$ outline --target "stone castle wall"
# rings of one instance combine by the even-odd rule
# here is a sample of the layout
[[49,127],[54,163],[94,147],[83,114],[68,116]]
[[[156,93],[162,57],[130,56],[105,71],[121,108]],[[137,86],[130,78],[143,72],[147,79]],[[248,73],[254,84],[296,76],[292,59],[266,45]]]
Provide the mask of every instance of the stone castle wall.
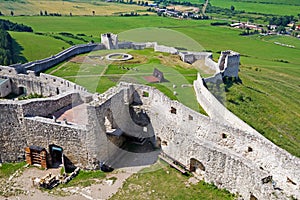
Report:
[[11,85],[11,91],[15,93],[15,94],[19,94],[20,92],[20,88],[25,88],[27,94],[40,94],[44,96],[50,96],[60,94],[69,91],[87,92],[85,88],[65,79],[50,75],[41,73],[39,76],[36,76],[34,72],[28,71],[28,74],[15,74],[12,69],[11,73],[0,72],[0,78],[9,79],[10,79]]
[[154,51],[165,52],[165,53],[176,54],[178,53],[178,50],[176,48],[172,47],[170,47],[162,45],[155,45],[154,47]]
[[220,71],[219,68],[218,63],[214,62],[211,58],[206,58],[205,61],[205,65],[212,69],[213,70],[217,73]]
[[[30,70],[36,72],[34,73],[39,73],[46,70],[75,55],[76,55],[89,52],[95,50],[101,50],[106,48],[103,44],[81,44],[79,45],[75,45],[55,55],[48,58],[27,63],[18,65],[18,67],[21,67],[27,69],[25,70]],[[17,67],[17,64],[12,66]]]
[[[195,173],[207,182],[212,182],[220,188],[225,188],[234,193],[239,193],[243,198],[249,199],[251,193],[259,199],[283,199],[291,195],[300,199],[299,188],[300,160],[276,146],[262,136],[252,128],[229,111],[207,90],[200,75],[194,83],[197,100],[209,115],[209,117],[203,115],[186,107],[177,101],[173,101],[157,90],[152,87],[122,83],[101,95],[88,104],[87,109],[88,125],[82,125],[59,123],[48,117],[54,112],[76,102],[82,102],[82,93],[86,92],[84,88],[60,78],[44,74],[34,75],[45,68],[39,66],[43,61],[38,61],[35,65],[25,64],[25,69],[31,69],[35,71],[27,71],[25,75],[21,66],[15,66],[14,68],[0,67],[0,78],[10,78],[13,91],[23,86],[27,88],[29,92],[51,95],[59,93],[65,93],[52,98],[21,101],[0,101],[0,108],[1,112],[0,119],[0,160],[6,162],[24,160],[24,147],[30,145],[47,146],[55,144],[63,147],[65,155],[78,166],[90,168],[96,168],[100,162],[105,162],[114,157],[125,140],[124,136],[129,136],[137,138],[154,138],[161,141],[161,148],[165,153],[188,169],[190,169],[194,159],[198,162]],[[149,124],[141,126],[137,124],[130,113],[133,105],[138,105],[151,119]],[[163,52],[175,52],[173,48],[149,43],[148,46],[154,45],[154,49]],[[283,193],[274,189],[271,182],[263,183],[263,179],[271,175],[276,185]],[[123,136],[116,136],[108,134],[108,128],[122,131]],[[232,62],[235,68],[238,60],[227,57],[224,61],[226,67]],[[199,54],[192,57],[186,57],[188,62],[203,56]],[[206,56],[204,61],[211,60],[213,69],[216,63],[212,61],[210,56]],[[287,182],[287,178],[294,181],[296,185]],[[50,66],[52,62],[50,58],[45,67]],[[125,43],[124,48],[128,45],[132,47],[133,43]],[[111,123],[110,128],[106,124],[107,120]],[[79,92],[80,94],[75,94],[71,91]],[[144,95],[145,91],[149,95]]]
[[[65,93],[65,94],[50,98],[44,99],[36,99],[17,101],[10,100],[0,101],[0,111],[1,109],[0,122],[1,131],[0,136],[0,157],[3,162],[19,161],[24,159],[24,148],[29,145],[35,145],[39,146],[44,144],[47,149],[48,145],[47,141],[51,143],[48,139],[55,135],[62,138],[56,140],[65,147],[64,143],[68,143],[68,139],[72,139],[73,137],[65,136],[68,132],[77,131],[77,127],[73,125],[69,126],[65,125],[61,122],[56,124],[52,118],[52,114],[60,109],[80,100],[79,94]],[[78,136],[77,140],[82,138]],[[73,146],[67,148],[76,148]],[[80,128],[81,131],[84,128]],[[51,118],[44,118],[49,117]]]

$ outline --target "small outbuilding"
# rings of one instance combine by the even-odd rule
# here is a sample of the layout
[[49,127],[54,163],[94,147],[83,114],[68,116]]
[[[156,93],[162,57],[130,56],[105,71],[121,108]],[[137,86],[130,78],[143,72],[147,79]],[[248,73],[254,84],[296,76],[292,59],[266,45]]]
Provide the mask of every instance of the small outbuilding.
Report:
[[45,148],[33,145],[25,148],[26,162],[31,165],[37,165],[43,168],[48,168],[47,163],[47,152]]
[[162,72],[156,68],[154,68],[153,75],[151,76],[145,76],[144,79],[149,82],[152,83],[158,83],[158,82],[160,83],[165,81],[165,79],[163,73],[164,72]]

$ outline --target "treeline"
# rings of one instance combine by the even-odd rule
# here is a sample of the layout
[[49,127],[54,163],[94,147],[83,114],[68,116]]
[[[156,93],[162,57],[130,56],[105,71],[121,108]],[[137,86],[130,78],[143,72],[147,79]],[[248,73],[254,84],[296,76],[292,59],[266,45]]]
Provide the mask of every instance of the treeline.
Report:
[[12,39],[8,32],[3,29],[0,29],[0,65],[8,65],[13,64],[13,50]]
[[192,3],[188,1],[183,1],[167,0],[155,0],[153,1],[157,4],[161,4],[165,6],[168,6],[169,4],[176,5],[182,5],[186,6],[201,7],[202,9],[203,5],[203,4],[196,3]]
[[21,24],[14,23],[10,21],[6,20],[0,19],[0,29],[2,29],[8,31],[26,32],[33,32],[33,29],[31,27]]
[[14,57],[13,40],[12,38],[7,31],[29,32],[33,32],[32,28],[25,25],[21,24],[14,23],[7,20],[4,20],[0,19],[0,65],[10,65],[18,61]]
[[269,26],[270,25],[285,26],[284,27],[288,25],[291,22],[296,20],[294,16],[283,16],[277,17],[275,16],[271,18],[268,18],[265,20],[269,22]]

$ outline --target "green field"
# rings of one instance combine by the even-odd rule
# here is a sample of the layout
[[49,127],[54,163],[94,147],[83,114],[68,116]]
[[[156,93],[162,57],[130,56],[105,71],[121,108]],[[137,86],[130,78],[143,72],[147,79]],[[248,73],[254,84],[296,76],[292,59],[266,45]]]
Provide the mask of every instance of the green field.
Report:
[[140,200],[145,199],[166,199],[183,200],[181,199],[190,200],[198,199],[205,200],[227,200],[234,199],[234,196],[228,192],[224,190],[219,190],[214,186],[201,181],[195,184],[187,182],[191,176],[185,176],[181,174],[175,169],[168,166],[162,161],[158,161],[156,164],[150,167],[143,170],[139,173],[133,175],[128,179],[125,182],[122,188],[113,196],[112,196],[111,200],[124,199]]
[[[130,17],[128,18],[118,17],[9,17],[5,18],[19,23],[23,23],[33,27],[34,31],[39,32],[56,34],[62,32],[69,32],[75,34],[81,33],[91,37],[98,41],[100,33],[109,32],[118,33],[120,36],[119,40],[132,39],[136,36],[137,40],[142,41],[144,36],[145,41],[152,41],[160,36],[164,38],[171,34],[169,30],[162,34],[162,28],[168,28],[178,32],[174,42],[174,46],[184,47],[185,42],[181,43],[177,41],[196,41],[192,47],[198,47],[200,50],[205,49],[213,52],[216,59],[218,56],[218,52],[222,50],[230,49],[241,53],[241,69],[240,74],[243,84],[239,85],[235,84],[231,86],[226,94],[228,96],[226,104],[228,108],[275,143],[297,156],[300,157],[300,143],[299,128],[300,120],[299,116],[300,110],[299,104],[300,94],[299,84],[300,80],[300,59],[299,40],[282,36],[255,37],[257,36],[245,37],[239,36],[240,30],[232,29],[225,27],[210,26],[211,21],[180,20],[168,18],[150,16],[146,17]],[[31,61],[29,51],[33,51],[30,43],[26,42],[35,34],[30,33],[28,34],[13,34],[14,38],[24,50],[22,51],[24,56]],[[108,75],[101,78],[102,82],[97,87],[97,91],[103,90],[115,84],[115,76]],[[55,47],[50,44],[42,55],[36,56],[41,58],[52,55],[54,51],[58,51],[65,45],[61,44]],[[274,44],[274,41],[288,44],[293,43],[296,48],[290,48],[281,46]],[[161,27],[155,36],[147,35],[147,31],[157,31],[157,28],[152,27]],[[251,97],[252,101],[243,100],[243,96],[247,97]],[[34,52],[41,52],[38,44]],[[76,78],[70,76],[69,80],[76,81]],[[238,104],[233,102],[238,101]],[[84,78],[91,80],[91,78]]]
[[[300,12],[300,5],[299,1],[295,0],[283,0],[279,1],[269,0],[246,0],[212,0],[210,1],[211,5],[223,8],[228,8],[229,10],[232,5],[234,6],[236,10],[243,10],[247,12],[252,12],[268,14],[281,15],[293,15],[297,16]],[[197,3],[200,1],[195,0],[190,1],[193,2]]]

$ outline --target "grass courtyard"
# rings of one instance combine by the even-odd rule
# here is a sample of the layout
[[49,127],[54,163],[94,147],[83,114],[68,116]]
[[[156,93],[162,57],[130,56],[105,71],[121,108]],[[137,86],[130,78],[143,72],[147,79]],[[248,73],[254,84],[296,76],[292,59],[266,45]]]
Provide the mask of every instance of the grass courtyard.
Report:
[[209,200],[227,200],[234,199],[234,195],[233,195],[226,191],[218,189],[214,186],[201,181],[197,183],[190,183],[189,180],[192,176],[186,176],[181,174],[173,168],[167,165],[162,161],[158,161],[156,164],[139,172],[139,173],[133,175],[128,179],[125,182],[122,188],[111,198],[112,200],[125,199],[132,199],[136,200],[145,199],[170,199],[179,200],[183,199],[190,200],[194,199]]

